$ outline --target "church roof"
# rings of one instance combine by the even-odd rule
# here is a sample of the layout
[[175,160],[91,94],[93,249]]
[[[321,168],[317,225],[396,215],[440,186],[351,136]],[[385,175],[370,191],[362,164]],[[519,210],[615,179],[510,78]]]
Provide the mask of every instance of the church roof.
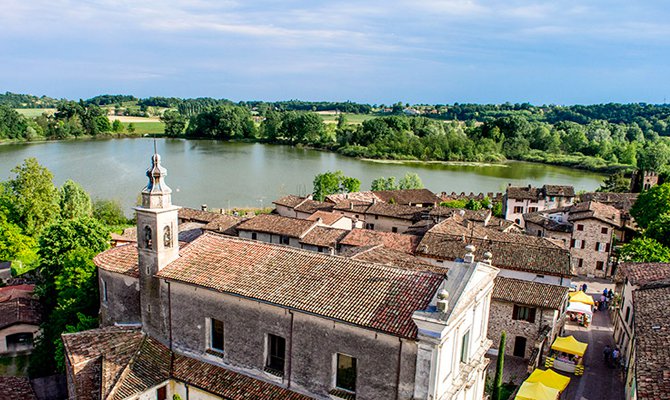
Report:
[[180,258],[168,265],[157,274],[161,278],[193,284],[223,292],[254,299],[348,323],[402,337],[416,338],[416,326],[412,320],[412,312],[426,309],[444,278],[436,273],[407,270],[335,256],[331,256],[287,247],[206,233],[181,252]]

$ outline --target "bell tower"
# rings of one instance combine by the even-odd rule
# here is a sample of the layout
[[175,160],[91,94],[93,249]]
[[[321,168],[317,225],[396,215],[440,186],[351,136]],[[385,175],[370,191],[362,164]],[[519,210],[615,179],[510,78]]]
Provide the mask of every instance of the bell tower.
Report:
[[178,211],[180,207],[172,205],[171,200],[172,191],[165,182],[166,169],[162,167],[160,155],[155,151],[151,158],[151,165],[146,172],[148,183],[141,193],[142,204],[136,208],[138,261],[140,290],[140,301],[143,330],[160,339],[166,334],[167,322],[167,313],[163,310],[161,298],[164,292],[159,279],[155,276],[160,270],[179,257],[178,226]]

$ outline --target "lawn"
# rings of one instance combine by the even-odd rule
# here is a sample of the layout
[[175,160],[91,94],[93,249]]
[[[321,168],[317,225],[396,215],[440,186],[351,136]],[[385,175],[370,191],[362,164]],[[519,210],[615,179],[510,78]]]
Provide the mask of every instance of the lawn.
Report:
[[[164,134],[165,123],[158,121],[153,121],[149,122],[131,122],[135,128],[135,134]],[[124,131],[127,132],[127,128],[130,122],[122,122],[124,127]]]
[[[344,115],[347,123],[352,124],[360,124],[365,121],[377,117],[370,114],[361,114],[345,113]],[[338,115],[329,113],[319,113],[325,123],[337,123]]]
[[15,109],[17,112],[27,117],[31,118],[39,116],[46,112],[46,113],[50,114],[54,114],[57,110],[53,108],[18,108],[20,109]]

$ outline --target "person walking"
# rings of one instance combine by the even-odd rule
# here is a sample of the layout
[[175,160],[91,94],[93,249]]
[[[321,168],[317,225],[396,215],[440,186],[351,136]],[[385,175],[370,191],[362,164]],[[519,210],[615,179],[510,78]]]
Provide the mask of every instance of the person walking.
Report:
[[606,365],[610,365],[611,364],[612,350],[611,346],[609,344],[604,347],[603,354]]

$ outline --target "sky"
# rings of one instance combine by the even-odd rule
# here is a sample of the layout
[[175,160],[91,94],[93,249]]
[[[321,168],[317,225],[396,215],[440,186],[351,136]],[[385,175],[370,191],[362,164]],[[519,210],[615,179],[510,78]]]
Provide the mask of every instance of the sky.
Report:
[[138,97],[158,96],[227,98],[233,100],[268,100],[351,101],[385,105],[399,101],[416,104],[529,102],[535,104],[584,104],[614,102],[664,103],[670,95],[670,2],[654,0],[541,1],[499,0],[340,0],[336,1],[132,0],[0,0],[0,91],[79,99],[102,94],[132,94]]

